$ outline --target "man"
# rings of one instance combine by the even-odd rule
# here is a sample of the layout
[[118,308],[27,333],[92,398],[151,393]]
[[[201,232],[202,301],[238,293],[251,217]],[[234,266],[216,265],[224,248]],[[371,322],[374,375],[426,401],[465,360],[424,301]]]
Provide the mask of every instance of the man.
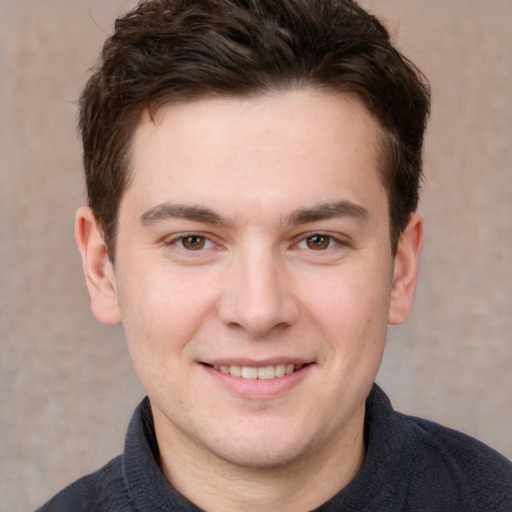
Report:
[[383,26],[351,0],[155,0],[144,3],[116,23],[115,33],[105,44],[101,62],[82,94],[80,120],[89,204],[77,212],[76,233],[94,314],[104,323],[123,323],[134,366],[148,396],[135,412],[127,433],[124,454],[61,492],[41,510],[148,511],[164,510],[253,511],[512,510],[512,466],[508,460],[471,438],[429,422],[394,413],[386,396],[374,383],[384,347],[387,325],[404,322],[412,305],[422,242],[422,219],[417,213],[423,137],[429,106],[429,89],[420,72],[393,48]]

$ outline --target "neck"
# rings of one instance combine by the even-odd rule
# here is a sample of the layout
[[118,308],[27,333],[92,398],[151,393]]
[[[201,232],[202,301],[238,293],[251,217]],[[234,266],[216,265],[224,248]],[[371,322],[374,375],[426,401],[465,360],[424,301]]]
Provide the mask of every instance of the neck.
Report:
[[308,511],[317,508],[346,486],[355,476],[363,463],[365,450],[363,435],[364,415],[363,405],[340,435],[324,445],[313,450],[299,459],[280,466],[260,468],[243,467],[220,458],[210,452],[206,453],[192,440],[174,428],[158,428],[159,422],[155,421],[155,427],[160,450],[160,464],[163,472],[174,488],[199,507],[210,512],[260,512],[271,510],[286,512]]

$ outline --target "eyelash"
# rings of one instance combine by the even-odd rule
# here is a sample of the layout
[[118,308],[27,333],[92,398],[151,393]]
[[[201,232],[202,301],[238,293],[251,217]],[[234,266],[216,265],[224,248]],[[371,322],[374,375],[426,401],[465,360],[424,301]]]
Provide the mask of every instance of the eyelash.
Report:
[[[348,245],[346,241],[341,240],[340,238],[336,237],[331,234],[323,232],[314,232],[302,236],[294,245],[299,248],[300,244],[305,244],[308,246],[303,248],[315,252],[322,252],[327,250],[332,249],[337,246],[344,246]],[[319,243],[317,247],[311,247],[308,243],[308,241],[313,239],[316,237],[320,238],[324,241],[327,240],[327,246],[321,247]]]
[[[346,242],[330,234],[322,232],[314,232],[302,236],[293,245],[294,248],[305,249],[315,252],[322,252],[337,246],[344,246],[348,245]],[[205,249],[211,248],[214,243],[209,236],[199,233],[192,232],[178,235],[165,242],[165,246],[176,246],[185,251],[190,252],[200,252]],[[194,238],[198,239],[200,246],[196,249],[184,247],[184,242],[188,239],[192,239]],[[317,237],[321,239],[317,247],[313,247],[307,242]],[[327,239],[327,246],[323,247],[320,244]],[[301,247],[299,246],[304,243],[308,246],[306,247]]]
[[[209,244],[213,245],[214,244],[209,236],[200,233],[193,232],[189,233],[184,233],[165,241],[165,246],[175,246],[182,250],[189,252],[199,252],[204,249],[205,249],[204,244],[210,245]],[[198,239],[204,245],[195,249],[188,248],[184,246],[184,242],[193,238]],[[205,248],[210,248],[209,246]]]

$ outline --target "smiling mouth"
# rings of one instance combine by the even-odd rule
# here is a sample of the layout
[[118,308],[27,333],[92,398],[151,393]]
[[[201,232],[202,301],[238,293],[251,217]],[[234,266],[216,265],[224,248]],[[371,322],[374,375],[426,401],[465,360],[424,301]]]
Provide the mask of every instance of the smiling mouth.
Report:
[[254,367],[235,365],[213,365],[204,363],[204,365],[215,370],[228,375],[245,379],[252,379],[269,380],[277,378],[281,378],[302,369],[306,365],[302,364],[283,364],[271,365],[260,367]]

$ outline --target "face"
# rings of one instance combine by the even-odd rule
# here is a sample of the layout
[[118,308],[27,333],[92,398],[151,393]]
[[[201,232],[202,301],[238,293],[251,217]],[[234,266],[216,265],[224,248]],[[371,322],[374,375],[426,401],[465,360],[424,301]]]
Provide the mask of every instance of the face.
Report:
[[[199,452],[245,467],[271,467],[304,459],[347,438],[350,432],[362,430],[365,398],[371,387],[381,360],[388,321],[401,322],[412,299],[404,300],[404,274],[416,274],[415,262],[396,264],[390,249],[388,203],[379,175],[379,125],[356,98],[303,91],[291,91],[249,99],[212,99],[164,107],[153,121],[146,114],[134,134],[132,158],[132,179],[120,205],[115,267],[104,273],[112,291],[92,303],[98,317],[111,324],[122,320],[135,369],[152,403],[157,434],[171,444],[179,438]],[[400,247],[397,257],[408,252]]]

